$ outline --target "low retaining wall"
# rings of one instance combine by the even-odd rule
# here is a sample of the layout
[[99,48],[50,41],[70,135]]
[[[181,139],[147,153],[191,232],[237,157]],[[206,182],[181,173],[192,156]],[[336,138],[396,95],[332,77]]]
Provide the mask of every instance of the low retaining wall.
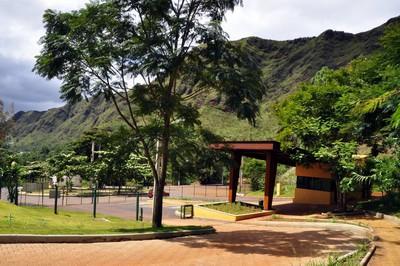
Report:
[[[194,208],[194,217],[198,218],[202,218],[218,220],[229,221],[234,222],[248,219],[266,216],[270,215],[274,213],[274,211],[265,211],[263,210],[258,212],[236,215],[216,210],[206,207],[206,206],[211,204],[203,204],[201,205],[195,205]],[[223,202],[216,202],[218,203],[213,203],[215,204],[219,204]]]
[[107,242],[132,241],[142,240],[163,239],[195,235],[199,235],[215,233],[215,228],[206,228],[204,229],[191,230],[187,230],[168,232],[151,232],[136,234],[115,234],[93,235],[43,235],[21,234],[4,234],[0,235],[0,243],[6,244],[15,243],[84,243]]

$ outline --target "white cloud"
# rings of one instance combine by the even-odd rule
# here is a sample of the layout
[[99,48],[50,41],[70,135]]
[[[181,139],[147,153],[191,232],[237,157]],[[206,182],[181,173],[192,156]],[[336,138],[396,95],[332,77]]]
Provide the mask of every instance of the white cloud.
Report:
[[[341,30],[354,33],[367,30],[380,25],[392,17],[400,15],[400,1],[395,0],[268,0],[244,0],[244,8],[237,7],[233,14],[228,14],[224,27],[233,40],[249,36],[258,36],[264,38],[282,40],[317,35],[327,29]],[[44,33],[42,22],[42,15],[47,8],[67,11],[81,8],[89,0],[0,0],[0,98],[4,98],[8,101],[14,101],[17,109],[44,109],[62,104],[58,98],[58,90],[59,82],[48,82],[31,72],[34,62],[34,56],[38,54],[40,50],[38,40]],[[9,77],[5,78],[6,73]]]
[[394,0],[354,0],[350,1],[346,0],[267,0],[244,0],[244,8],[236,8],[235,12],[228,15],[224,27],[233,40],[249,36],[257,36],[269,39],[284,40],[318,35],[325,30],[330,29],[355,33],[365,31],[382,24],[392,17],[400,15],[400,1]]

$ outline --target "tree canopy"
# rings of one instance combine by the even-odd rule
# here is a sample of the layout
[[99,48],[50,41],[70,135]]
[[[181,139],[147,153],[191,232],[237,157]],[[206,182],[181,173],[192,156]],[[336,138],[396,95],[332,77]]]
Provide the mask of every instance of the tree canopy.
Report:
[[[241,118],[247,119],[253,124],[258,111],[258,102],[262,98],[264,90],[261,80],[261,72],[255,60],[247,53],[243,52],[244,47],[231,45],[221,25],[227,11],[233,10],[242,0],[165,0],[145,1],[109,0],[88,3],[86,7],[77,11],[68,12],[46,11],[43,17],[46,31],[40,42],[44,48],[36,59],[35,71],[48,79],[57,78],[62,80],[61,92],[62,98],[72,103],[91,96],[104,95],[113,102],[120,116],[138,138],[153,175],[155,187],[153,226],[161,226],[163,189],[166,176],[169,156],[170,128],[173,121],[179,119],[190,125],[198,121],[197,107],[189,100],[212,89],[225,98],[225,104]],[[161,171],[157,169],[151,150],[154,140],[148,141],[145,137],[148,127],[156,131],[156,139],[160,139]]]
[[[398,23],[388,28],[381,40],[382,49],[368,58],[362,57],[352,61],[348,66],[335,70],[324,68],[319,71],[311,81],[301,84],[298,90],[276,105],[276,113],[280,120],[282,128],[279,134],[279,138],[287,148],[301,148],[315,158],[330,163],[339,180],[343,191],[349,191],[351,186],[355,184],[354,172],[359,171],[352,156],[357,153],[357,148],[364,146],[371,151],[369,153],[373,158],[381,153],[393,154],[393,144],[398,144],[398,126],[400,122],[400,96],[399,92],[400,84],[400,55],[399,51],[400,29],[400,24]],[[388,159],[376,159],[373,167],[375,172],[382,168],[384,164],[388,165]]]

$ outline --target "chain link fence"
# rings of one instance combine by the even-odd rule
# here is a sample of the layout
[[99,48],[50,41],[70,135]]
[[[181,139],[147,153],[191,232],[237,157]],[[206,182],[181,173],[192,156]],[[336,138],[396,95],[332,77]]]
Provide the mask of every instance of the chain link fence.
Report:
[[[18,188],[18,205],[41,206],[52,207],[55,203],[55,188],[47,188],[47,185],[40,185],[39,189],[27,189],[26,184],[24,184]],[[140,198],[147,198],[147,194],[140,191],[134,187],[123,187],[119,189],[116,187],[106,187],[97,189],[96,196],[97,204],[105,204],[131,202],[135,203],[136,201],[137,194],[139,194]],[[60,207],[74,205],[93,204],[94,194],[94,190],[85,188],[76,188],[68,189],[65,187],[59,187],[57,195],[58,193],[57,205]],[[1,188],[0,200],[8,200],[8,192],[6,188]]]

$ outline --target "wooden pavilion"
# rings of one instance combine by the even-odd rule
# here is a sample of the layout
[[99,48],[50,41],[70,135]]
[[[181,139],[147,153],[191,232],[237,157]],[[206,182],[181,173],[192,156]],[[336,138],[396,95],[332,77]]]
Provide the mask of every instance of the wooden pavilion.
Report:
[[291,160],[288,154],[286,154],[280,150],[280,143],[275,141],[231,141],[227,142],[220,142],[211,144],[210,148],[217,150],[220,150],[230,152],[233,162],[230,169],[229,180],[229,187],[228,202],[235,202],[241,164],[241,159],[243,156],[267,161],[266,162],[266,166],[264,192],[264,199],[263,203],[264,210],[271,210],[277,169],[277,164],[279,163],[292,166],[295,166],[295,162]]

